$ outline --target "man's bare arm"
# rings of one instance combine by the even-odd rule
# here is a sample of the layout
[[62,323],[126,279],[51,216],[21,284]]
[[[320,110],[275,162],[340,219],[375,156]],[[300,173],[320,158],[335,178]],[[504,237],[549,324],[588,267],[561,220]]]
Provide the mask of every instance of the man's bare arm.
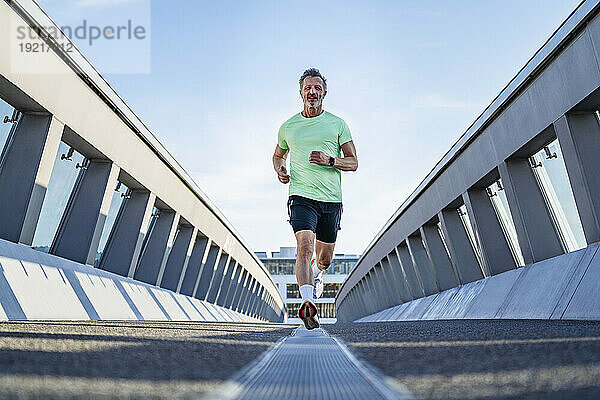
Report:
[[[348,142],[344,143],[341,147],[344,157],[342,158],[334,158],[334,162],[333,167],[343,171],[356,171],[358,167],[358,160],[355,147],[352,140]],[[310,156],[309,161],[316,164],[323,166],[329,166],[329,156],[324,153],[320,151],[313,151]]]
[[286,158],[289,151],[283,149],[277,144],[272,160],[273,160],[273,166],[278,176],[278,178],[283,184],[287,184],[290,180],[290,175],[287,174],[286,166]]

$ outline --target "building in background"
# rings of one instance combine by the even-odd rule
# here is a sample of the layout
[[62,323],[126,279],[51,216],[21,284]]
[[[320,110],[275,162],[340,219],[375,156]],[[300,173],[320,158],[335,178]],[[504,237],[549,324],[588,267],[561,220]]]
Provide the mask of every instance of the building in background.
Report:
[[[283,298],[287,308],[289,323],[301,323],[301,319],[297,318],[299,307],[301,303],[301,298],[294,271],[296,256],[296,247],[280,247],[280,252],[272,252],[270,257],[267,252],[257,252],[255,253],[271,274]],[[316,302],[319,311],[319,315],[321,323],[336,323],[335,297],[339,289],[359,259],[359,255],[335,254],[330,267],[324,275],[324,289],[323,294]]]

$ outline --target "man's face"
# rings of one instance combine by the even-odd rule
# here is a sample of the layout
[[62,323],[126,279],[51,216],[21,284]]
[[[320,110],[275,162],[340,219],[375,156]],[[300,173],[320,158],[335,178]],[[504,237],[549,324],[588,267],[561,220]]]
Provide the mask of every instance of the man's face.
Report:
[[302,87],[300,91],[301,96],[305,105],[305,106],[315,108],[321,106],[324,99],[327,93],[324,84],[323,80],[319,77],[315,77],[309,76],[304,79]]

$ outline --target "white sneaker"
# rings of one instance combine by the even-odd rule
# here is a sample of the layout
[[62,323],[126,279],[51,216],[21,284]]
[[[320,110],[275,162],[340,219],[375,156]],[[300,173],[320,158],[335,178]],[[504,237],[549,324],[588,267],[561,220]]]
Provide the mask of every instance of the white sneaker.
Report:
[[314,282],[313,286],[314,288],[313,293],[313,297],[316,299],[320,298],[322,294],[324,285],[323,281],[323,277],[324,271],[318,269],[315,257],[311,261],[311,268],[313,272],[314,278]]
[[317,328],[320,326],[317,314],[317,309],[314,303],[309,300],[305,300],[302,304],[299,310],[298,315],[303,322],[307,330],[311,330]]
[[314,290],[313,292],[314,296],[312,296],[316,299],[320,298],[323,292],[324,286],[323,278],[324,272],[322,269],[318,274],[314,276]]

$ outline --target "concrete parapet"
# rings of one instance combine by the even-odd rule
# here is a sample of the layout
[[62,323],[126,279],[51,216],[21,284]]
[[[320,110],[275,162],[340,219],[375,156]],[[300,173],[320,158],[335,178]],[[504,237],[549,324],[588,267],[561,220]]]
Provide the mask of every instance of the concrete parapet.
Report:
[[37,251],[25,246],[0,239],[0,320],[157,320],[180,321],[236,321],[259,322],[259,320],[192,297],[180,294],[102,270]]
[[600,244],[596,243],[578,251],[559,256],[473,282],[432,295],[401,304],[356,320],[356,322],[373,322],[423,320],[468,319],[577,319],[600,320],[600,301],[597,295],[600,291],[600,256],[598,251]]

